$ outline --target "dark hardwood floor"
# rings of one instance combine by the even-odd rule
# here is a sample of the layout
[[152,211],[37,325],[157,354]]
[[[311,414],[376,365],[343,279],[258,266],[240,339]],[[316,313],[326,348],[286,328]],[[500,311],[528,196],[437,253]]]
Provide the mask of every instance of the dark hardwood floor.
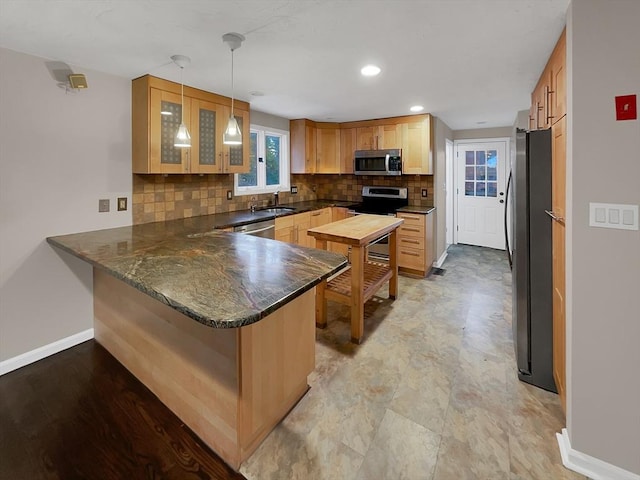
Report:
[[144,386],[95,341],[92,340],[0,377],[0,480],[72,479],[245,479],[230,468]]

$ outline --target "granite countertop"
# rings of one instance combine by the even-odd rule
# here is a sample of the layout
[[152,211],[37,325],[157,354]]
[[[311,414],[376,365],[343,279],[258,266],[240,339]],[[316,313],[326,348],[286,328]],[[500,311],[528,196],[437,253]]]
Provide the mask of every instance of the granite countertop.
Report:
[[414,213],[419,214],[429,214],[435,211],[435,207],[431,206],[410,205],[403,207],[396,210],[396,212]]
[[215,328],[233,328],[257,322],[282,306],[315,286],[322,280],[343,268],[347,262],[343,255],[252,236],[212,230],[217,224],[216,215],[145,224],[46,238],[49,243],[99,268],[200,323]]

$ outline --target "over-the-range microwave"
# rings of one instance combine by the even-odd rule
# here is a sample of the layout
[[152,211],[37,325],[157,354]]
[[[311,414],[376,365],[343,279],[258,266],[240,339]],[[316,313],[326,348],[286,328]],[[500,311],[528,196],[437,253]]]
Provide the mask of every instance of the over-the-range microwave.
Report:
[[354,175],[381,175],[394,176],[402,174],[402,166],[401,149],[388,149],[384,150],[356,150],[354,161]]

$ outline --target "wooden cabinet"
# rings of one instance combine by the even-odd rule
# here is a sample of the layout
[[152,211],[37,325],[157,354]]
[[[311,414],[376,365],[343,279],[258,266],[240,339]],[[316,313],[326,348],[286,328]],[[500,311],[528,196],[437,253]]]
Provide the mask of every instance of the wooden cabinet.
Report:
[[341,166],[341,173],[353,174],[354,170],[354,154],[357,144],[357,139],[356,128],[340,128],[340,144]]
[[416,275],[425,276],[429,274],[434,259],[433,250],[433,213],[427,214],[423,214],[399,212],[396,216],[404,219],[404,223],[397,229],[398,253],[398,267],[402,271]]
[[432,138],[431,119],[430,115],[425,115],[410,121],[401,125],[402,139],[402,168],[403,174],[433,174]]
[[403,165],[403,174],[433,174],[431,115],[427,114],[411,116],[343,123],[317,123],[306,119],[290,120],[291,173],[296,174],[322,173],[353,174],[354,150],[402,149]]
[[340,146],[341,141],[340,132],[340,128],[332,124],[317,124],[316,129],[316,164],[315,173],[341,173],[341,165]]
[[317,145],[316,138],[316,130],[315,123],[305,119],[290,120],[290,137],[291,173],[295,174],[316,173],[316,149]]
[[531,105],[529,119],[529,129],[533,130],[550,128],[554,124],[566,115],[566,40],[565,31],[563,31],[545,68],[541,75],[536,87],[531,95]]
[[386,125],[375,125],[359,127],[356,130],[356,145],[358,150],[370,150],[402,148],[400,124],[388,124]]
[[[184,104],[182,104],[179,84],[147,75],[132,81],[132,173],[168,174],[173,173],[244,173],[249,171],[249,105],[245,102],[236,101],[234,113],[242,129],[242,136],[246,139],[241,146],[228,147],[222,144],[222,137],[230,112],[231,99],[212,93],[184,86]],[[173,146],[175,134],[183,118],[191,136],[191,147],[181,148]]]
[[275,232],[274,239],[303,246],[313,246],[311,241],[307,234],[308,229],[310,228],[311,219],[309,211],[300,214],[288,215],[280,217],[276,217],[275,222]]

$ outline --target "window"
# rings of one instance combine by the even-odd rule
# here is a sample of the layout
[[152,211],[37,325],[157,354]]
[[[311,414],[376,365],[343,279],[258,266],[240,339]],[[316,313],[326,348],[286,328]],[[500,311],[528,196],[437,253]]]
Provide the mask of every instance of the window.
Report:
[[250,155],[249,159],[250,169],[248,173],[235,175],[234,187],[235,195],[247,195],[289,190],[289,149],[288,132],[252,125],[250,131]]

